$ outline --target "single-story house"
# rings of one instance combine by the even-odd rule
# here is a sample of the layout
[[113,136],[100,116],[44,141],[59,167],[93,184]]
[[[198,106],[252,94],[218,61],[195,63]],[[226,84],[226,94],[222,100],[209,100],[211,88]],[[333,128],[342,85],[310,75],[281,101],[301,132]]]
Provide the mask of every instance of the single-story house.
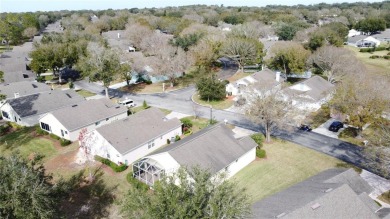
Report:
[[274,72],[270,69],[264,68],[264,69],[253,74],[226,85],[226,91],[228,95],[247,97],[248,93],[259,92],[265,92],[270,91],[276,89],[281,89],[281,84],[283,80],[280,75],[280,72]]
[[63,108],[50,112],[43,116],[39,121],[41,129],[65,139],[72,141],[78,140],[81,131],[84,130],[90,132],[97,128],[127,117],[127,107],[114,103],[110,100],[104,98],[102,99],[98,99],[85,101]]
[[304,181],[294,185],[282,191],[267,197],[253,204],[252,208],[253,218],[281,218],[285,219],[292,218],[341,218],[345,219],[366,218],[390,218],[390,209],[386,208],[382,208],[371,199],[368,195],[374,190],[352,169],[341,169],[330,169],[322,172]]
[[321,77],[316,75],[308,79],[301,82],[295,84],[282,90],[283,98],[287,101],[292,101],[292,104],[299,109],[304,110],[315,111],[319,109],[321,105],[329,101],[332,96],[334,89],[334,85],[329,82]]
[[47,113],[55,110],[74,105],[86,100],[81,96],[72,90],[68,90],[64,91],[60,90],[54,90],[52,91],[39,93],[7,100],[0,108],[4,120],[11,121],[23,126],[33,126],[38,124],[40,118]]
[[11,99],[29,95],[43,92],[47,92],[51,90],[51,88],[45,84],[31,81],[19,81],[21,82],[17,82],[0,84],[0,93],[4,95],[6,95],[6,99]]
[[181,167],[185,167],[190,168],[196,166],[207,169],[213,174],[226,174],[227,179],[231,177],[250,163],[256,159],[256,144],[253,139],[249,136],[238,139],[234,138],[234,132],[222,123],[208,127],[200,131],[145,157],[138,162],[133,164],[133,176],[143,182],[151,186],[160,179],[161,174],[169,175],[173,174]]
[[166,119],[164,113],[157,108],[151,108],[137,113],[126,118],[98,128],[91,132],[87,133],[81,143],[86,146],[92,155],[97,155],[111,160],[113,162],[118,163],[130,164],[152,152],[164,145],[169,141],[174,141],[175,137],[182,135],[182,123],[176,118],[170,119]]
[[370,36],[368,37],[367,37],[356,42],[356,46],[359,47],[378,47],[380,45],[381,41],[371,36]]

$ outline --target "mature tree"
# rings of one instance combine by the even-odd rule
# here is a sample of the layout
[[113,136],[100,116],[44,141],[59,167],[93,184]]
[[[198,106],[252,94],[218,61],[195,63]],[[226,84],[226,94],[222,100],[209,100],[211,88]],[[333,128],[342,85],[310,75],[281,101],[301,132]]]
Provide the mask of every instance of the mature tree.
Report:
[[277,28],[276,33],[282,41],[283,40],[292,40],[294,37],[297,31],[299,31],[299,30],[296,26],[289,24],[284,24]]
[[199,80],[196,85],[198,93],[199,94],[201,99],[204,100],[210,101],[211,100],[221,100],[225,98],[226,96],[226,92],[225,83],[217,79],[216,75],[212,74],[211,76],[207,76]]
[[9,157],[0,156],[0,218],[58,218],[58,193],[57,188],[53,184],[51,176],[46,175],[45,170],[38,156],[29,161],[20,157],[19,155],[12,155]]
[[380,18],[367,18],[358,22],[355,26],[356,29],[365,33],[372,34],[380,31],[384,31],[386,28],[386,22],[384,19]]
[[259,63],[262,61],[263,53],[263,44],[257,40],[253,39],[240,38],[236,37],[231,37],[233,38],[228,38],[228,39],[223,45],[221,51],[222,54],[232,58],[236,61],[239,66],[240,71],[241,70],[242,72],[245,64],[250,64]]
[[171,39],[170,43],[173,45],[181,48],[186,52],[188,51],[190,47],[195,46],[199,41],[202,38],[203,34],[199,33],[193,33],[191,34],[186,35],[182,36],[179,36],[173,39]]
[[346,49],[332,46],[324,46],[317,50],[310,56],[308,60],[308,64],[319,70],[326,77],[329,82],[334,83],[341,81],[344,77],[352,77],[355,75],[360,74],[365,72],[365,66],[354,56],[352,52]]
[[301,44],[294,42],[279,42],[273,46],[271,50],[272,58],[268,61],[271,68],[279,70],[287,74],[294,73],[303,73],[306,69],[306,61],[310,54],[310,51],[307,51]]
[[353,77],[349,77],[339,84],[335,95],[331,102],[331,104],[335,109],[348,116],[347,123],[352,126],[357,128],[358,136],[360,136],[364,126],[370,124],[377,122],[381,117],[385,109],[389,108],[388,86],[388,81],[382,77],[365,74],[355,75]]
[[237,189],[236,185],[230,181],[225,180],[224,176],[214,176],[208,171],[197,168],[188,169],[180,168],[177,173],[170,176],[166,176],[155,184],[153,192],[149,192],[134,188],[129,191],[122,203],[122,211],[128,218],[164,218],[168,217],[173,218],[250,218],[250,207],[246,193],[241,189]]
[[262,92],[254,92],[248,99],[248,105],[246,109],[246,115],[254,122],[259,124],[264,127],[266,142],[270,142],[272,132],[279,128],[286,127],[288,123],[292,123],[295,115],[295,111],[292,105],[291,101],[286,101],[282,99],[282,92],[277,90],[272,91]]
[[23,36],[29,39],[32,39],[37,33],[38,35],[38,30],[34,27],[30,27],[26,28],[23,32]]
[[339,47],[343,46],[343,44],[348,34],[349,30],[347,26],[341,23],[337,22],[332,22],[334,23],[327,24],[318,28],[318,29],[310,34],[310,39],[307,45],[307,47],[308,47],[313,51],[320,47],[324,45],[333,45]]
[[153,34],[153,32],[148,26],[142,25],[139,23],[128,23],[130,24],[126,25],[125,37],[127,37],[136,48],[140,48],[141,46],[141,42],[146,38]]
[[104,48],[96,43],[90,43],[88,46],[88,54],[82,57],[77,64],[76,68],[81,71],[84,77],[88,77],[92,81],[101,81],[105,89],[105,93],[107,98],[109,98],[108,93],[108,88],[114,79],[116,74],[119,72],[121,67],[119,57],[117,52],[111,49]]
[[37,73],[39,77],[39,74],[45,72],[46,69],[51,69],[54,73],[58,72],[60,68],[64,66],[63,59],[64,57],[63,52],[61,48],[58,47],[62,46],[58,43],[49,43],[47,44],[38,44],[37,48],[33,51],[30,53],[30,57],[33,59],[30,64],[31,69],[36,73]]
[[126,63],[122,63],[120,67],[119,73],[122,80],[125,80],[127,85],[130,85],[130,81],[132,78],[131,69],[132,71],[130,63],[124,62]]

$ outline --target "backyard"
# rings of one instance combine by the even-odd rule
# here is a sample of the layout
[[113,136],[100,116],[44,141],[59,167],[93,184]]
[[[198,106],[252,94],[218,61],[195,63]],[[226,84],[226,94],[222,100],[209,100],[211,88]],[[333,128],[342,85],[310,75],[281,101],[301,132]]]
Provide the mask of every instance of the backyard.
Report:
[[390,74],[390,60],[388,60],[381,58],[373,59],[369,58],[369,57],[374,55],[383,56],[390,52],[387,50],[380,51],[376,51],[372,53],[367,52],[363,53],[364,52],[359,52],[360,48],[355,47],[351,46],[344,46],[348,49],[354,52],[357,58],[361,60],[366,66],[368,71],[372,73],[379,74]]
[[276,193],[288,187],[304,180],[324,170],[345,164],[342,161],[315,151],[306,148],[292,143],[278,140],[273,140],[273,142],[269,144],[265,144],[262,148],[266,150],[267,158],[254,161],[233,177],[237,183],[238,187],[246,189],[248,193],[251,197],[253,203],[263,198]]

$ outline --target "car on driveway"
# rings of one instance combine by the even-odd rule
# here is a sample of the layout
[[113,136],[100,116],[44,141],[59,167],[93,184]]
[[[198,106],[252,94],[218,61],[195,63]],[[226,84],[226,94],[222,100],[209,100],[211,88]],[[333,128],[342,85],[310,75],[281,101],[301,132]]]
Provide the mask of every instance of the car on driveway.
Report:
[[303,124],[302,123],[300,127],[299,125],[299,130],[306,131],[312,131],[312,129],[309,125]]
[[342,122],[338,121],[334,121],[329,127],[328,129],[329,131],[338,132],[339,130],[340,129],[344,127],[344,124]]

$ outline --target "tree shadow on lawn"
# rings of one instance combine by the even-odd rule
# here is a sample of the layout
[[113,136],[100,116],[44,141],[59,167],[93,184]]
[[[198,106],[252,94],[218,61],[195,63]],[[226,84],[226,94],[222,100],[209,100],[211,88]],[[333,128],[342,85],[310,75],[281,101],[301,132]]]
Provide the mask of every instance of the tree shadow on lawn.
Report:
[[89,172],[83,170],[71,177],[71,179],[64,183],[68,186],[70,192],[64,200],[60,204],[60,209],[63,213],[66,218],[81,218],[85,219],[94,218],[105,218],[109,217],[110,212],[109,211],[110,206],[114,203],[116,186],[111,187],[107,186],[103,178],[104,172],[99,168],[92,172],[93,176],[93,181],[88,180],[89,176]]
[[18,148],[27,144],[32,140],[34,139],[34,135],[33,134],[34,128],[32,127],[23,127],[23,128],[8,134],[1,137],[0,138],[0,149],[1,151],[10,150],[10,151],[18,149]]
[[122,91],[130,93],[136,93],[141,91],[146,87],[146,83],[138,83],[140,84],[135,84],[127,85],[119,89]]

